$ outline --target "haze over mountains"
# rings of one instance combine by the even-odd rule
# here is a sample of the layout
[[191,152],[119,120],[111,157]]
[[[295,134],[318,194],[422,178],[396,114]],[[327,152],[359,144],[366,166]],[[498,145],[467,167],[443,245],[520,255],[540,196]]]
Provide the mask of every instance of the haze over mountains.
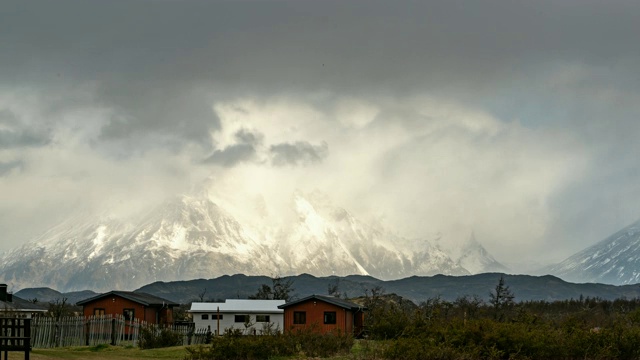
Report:
[[429,239],[407,239],[375,225],[365,223],[346,210],[333,205],[321,194],[304,194],[296,192],[291,201],[293,217],[279,225],[267,227],[236,218],[206,196],[180,196],[170,200],[150,211],[124,221],[111,217],[85,217],[69,219],[27,244],[4,255],[0,266],[0,280],[18,288],[46,286],[63,291],[86,290],[105,291],[113,289],[131,290],[154,281],[168,281],[206,278],[239,273],[250,275],[310,273],[319,276],[360,274],[385,279],[397,279],[414,275],[461,275],[505,269],[470,234],[466,241],[454,251],[444,252],[439,243],[443,242],[447,234],[438,234]]
[[[105,291],[113,289],[131,290],[156,281],[175,281],[202,278],[206,279],[235,274],[258,275],[295,275],[305,273],[321,276],[367,275],[384,280],[440,274],[457,276],[493,272],[509,272],[475,238],[474,234],[455,234],[433,233],[419,239],[405,238],[375,222],[365,222],[347,210],[336,206],[323,194],[295,192],[289,202],[288,215],[275,221],[267,217],[253,221],[236,208],[227,200],[220,198],[215,201],[205,194],[175,197],[150,210],[124,220],[113,217],[88,215],[68,219],[30,242],[3,255],[0,259],[0,281],[10,284],[12,288],[49,287],[65,292],[82,290]],[[615,284],[632,284],[640,281],[640,220],[557,265],[544,268],[538,273],[556,275],[567,281]]]

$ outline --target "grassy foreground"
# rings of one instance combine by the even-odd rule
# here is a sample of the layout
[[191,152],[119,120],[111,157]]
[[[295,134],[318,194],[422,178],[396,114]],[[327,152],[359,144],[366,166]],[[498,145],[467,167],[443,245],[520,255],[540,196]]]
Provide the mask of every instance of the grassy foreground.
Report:
[[[80,359],[107,360],[160,359],[170,359],[183,360],[187,354],[186,346],[180,346],[165,348],[142,350],[136,347],[129,347],[101,345],[92,347],[76,347],[49,349],[35,349],[30,354],[30,359],[35,360]],[[380,348],[376,346],[376,342],[360,341],[356,341],[352,349],[350,354],[331,357],[331,359],[342,360],[348,360],[371,359],[379,358]],[[24,354],[20,352],[9,352],[9,360],[19,360],[24,359]],[[279,358],[281,359],[302,359],[307,358],[304,356],[294,356],[290,357]]]
[[[47,349],[34,349],[30,354],[30,359],[35,360],[74,359],[114,360],[143,359],[183,359],[187,353],[184,346],[166,348],[142,350],[136,347],[132,347],[110,346],[103,345],[91,347],[78,347]],[[24,353],[18,352],[9,352],[9,360],[15,360],[24,359]]]

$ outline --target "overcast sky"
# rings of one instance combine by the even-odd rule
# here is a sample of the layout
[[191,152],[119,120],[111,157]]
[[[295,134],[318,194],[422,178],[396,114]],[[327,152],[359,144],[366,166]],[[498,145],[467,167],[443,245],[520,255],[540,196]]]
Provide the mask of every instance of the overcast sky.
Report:
[[77,0],[43,1],[4,0],[0,12],[0,252],[16,247],[75,212],[114,209],[125,214],[174,194],[191,191],[205,180],[221,192],[260,197],[268,204],[298,191],[320,191],[358,216],[380,219],[388,228],[412,238],[459,228],[469,230],[502,262],[543,263],[560,260],[640,218],[640,45],[640,2],[587,0],[519,1],[304,1]]

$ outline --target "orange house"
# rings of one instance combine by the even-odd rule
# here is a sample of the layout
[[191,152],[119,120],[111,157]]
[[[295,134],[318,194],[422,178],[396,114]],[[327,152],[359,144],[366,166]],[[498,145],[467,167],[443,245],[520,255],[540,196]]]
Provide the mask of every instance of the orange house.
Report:
[[152,324],[156,324],[169,325],[173,324],[173,307],[180,305],[171,301],[155,296],[140,292],[111,291],[107,293],[102,294],[77,302],[77,305],[83,307],[83,312],[86,317],[94,315],[122,315],[125,319],[130,321],[136,319]]
[[358,335],[363,331],[364,315],[364,311],[367,309],[360,305],[335,297],[319,295],[312,295],[277,307],[284,310],[284,330],[291,330],[310,328],[316,329],[322,333],[327,333],[337,331]]

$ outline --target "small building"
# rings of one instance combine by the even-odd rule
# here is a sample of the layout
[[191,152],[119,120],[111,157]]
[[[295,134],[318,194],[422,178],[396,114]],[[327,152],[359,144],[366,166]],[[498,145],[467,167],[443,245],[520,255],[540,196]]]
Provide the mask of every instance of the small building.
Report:
[[7,284],[0,284],[0,317],[8,317],[31,318],[37,314],[43,314],[49,311],[45,308],[32,302],[27,301],[18,297],[7,291]]
[[319,295],[312,295],[301,299],[284,304],[278,307],[284,310],[284,329],[289,330],[311,328],[323,333],[327,333],[337,331],[359,335],[363,330],[365,307],[336,297]]
[[83,314],[87,317],[95,315],[122,315],[127,320],[132,320],[137,319],[152,324],[170,325],[173,324],[173,308],[180,305],[169,300],[145,293],[139,292],[113,291],[102,294],[77,302],[77,305],[83,307]]
[[228,299],[223,302],[216,303],[212,302],[196,302],[192,303],[191,308],[188,312],[192,314],[195,329],[207,328],[214,334],[222,334],[228,329],[240,329],[245,335],[254,334],[259,335],[276,331],[281,332],[283,328],[283,317],[284,311],[278,307],[284,304],[285,300],[259,300],[237,299]]

